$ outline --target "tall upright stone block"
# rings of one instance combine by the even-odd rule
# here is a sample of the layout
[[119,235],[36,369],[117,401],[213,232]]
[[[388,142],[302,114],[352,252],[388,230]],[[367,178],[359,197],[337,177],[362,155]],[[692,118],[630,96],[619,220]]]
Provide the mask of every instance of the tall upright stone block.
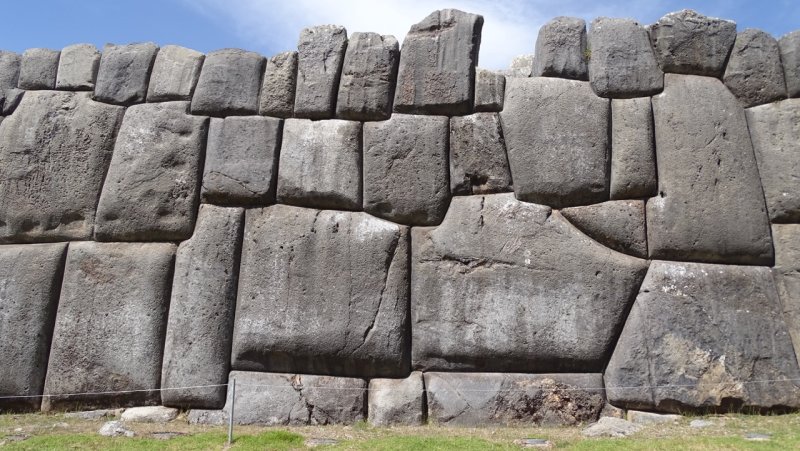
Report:
[[723,79],[724,83],[745,108],[768,103],[786,97],[786,86],[778,42],[770,35],[763,31],[755,29],[747,29],[737,35],[735,42],[728,61]]
[[60,52],[56,50],[41,48],[33,48],[25,51],[22,55],[18,85],[19,88],[28,90],[49,89],[54,89],[56,81]]
[[456,195],[483,194],[511,190],[511,177],[508,166],[508,161],[499,116],[495,113],[476,113],[468,116],[455,117],[450,120],[450,186],[452,194]]
[[19,54],[8,51],[0,50],[0,91],[4,91],[12,88],[16,88],[18,83],[20,67],[20,62],[21,58]]
[[298,58],[297,81],[294,105],[294,115],[299,118],[318,119],[331,118],[334,114],[346,48],[348,44],[346,28],[334,25],[323,25],[302,29],[298,43]]
[[588,80],[588,69],[587,62],[589,58],[587,47],[586,25],[583,19],[562,16],[554,18],[541,27],[537,38],[533,63],[533,76],[557,77],[580,80]]
[[122,105],[129,105],[144,102],[146,97],[150,75],[158,50],[157,46],[153,43],[137,43],[139,44],[118,45],[108,44],[104,46],[97,77],[94,93],[95,100],[107,103]]
[[629,199],[647,197],[655,195],[657,191],[656,162],[652,108],[650,98],[615,99],[611,100],[611,142],[610,199]]
[[62,49],[58,64],[58,71],[55,86],[56,89],[67,90],[94,90],[95,84],[100,62],[101,54],[93,44],[75,44]]
[[168,45],[161,48],[156,57],[148,86],[147,97],[147,102],[155,102],[181,100],[190,100],[198,80],[205,55],[197,51],[183,47],[172,45]]
[[800,96],[800,29],[782,36],[778,41],[787,90],[787,95],[792,98]]
[[475,112],[498,112],[502,110],[504,105],[505,81],[506,76],[499,72],[480,68],[476,68],[475,105]]
[[400,52],[399,44],[395,36],[382,36],[376,33],[357,33],[351,35],[345,53],[336,106],[336,116],[343,119],[367,121],[374,120],[386,120],[391,116]]
[[794,346],[796,357],[800,362],[800,224],[773,224],[772,233],[776,255],[775,266],[772,271],[775,282],[781,302],[783,312]]
[[259,114],[269,116],[284,118],[292,117],[294,110],[294,102],[296,89],[298,62],[298,52],[292,51],[278,54],[268,59],[266,63],[262,83],[259,102]]
[[191,114],[215,116],[250,115],[258,113],[259,101],[258,97],[264,68],[265,59],[257,53],[236,49],[223,49],[206,54],[191,103]]

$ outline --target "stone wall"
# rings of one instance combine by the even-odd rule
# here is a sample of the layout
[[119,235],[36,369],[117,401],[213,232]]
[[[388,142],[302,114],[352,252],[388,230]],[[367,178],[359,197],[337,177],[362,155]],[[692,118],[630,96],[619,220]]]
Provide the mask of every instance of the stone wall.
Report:
[[302,30],[297,50],[269,57],[229,48],[204,55],[186,48],[151,44],[108,45],[101,52],[90,45],[0,53],[0,409],[64,409],[153,404],[192,408],[191,422],[222,422],[233,398],[225,387],[236,379],[236,422],[273,424],[346,423],[366,418],[376,424],[436,422],[455,424],[525,423],[572,424],[593,420],[605,405],[662,412],[747,410],[776,411],[800,408],[800,98],[800,32],[779,39],[690,11],[669,14],[647,28],[631,20],[556,18],[541,28],[533,56],[520,57],[507,72],[476,69],[483,17],[444,9],[413,25],[401,46],[396,38],[325,25]]

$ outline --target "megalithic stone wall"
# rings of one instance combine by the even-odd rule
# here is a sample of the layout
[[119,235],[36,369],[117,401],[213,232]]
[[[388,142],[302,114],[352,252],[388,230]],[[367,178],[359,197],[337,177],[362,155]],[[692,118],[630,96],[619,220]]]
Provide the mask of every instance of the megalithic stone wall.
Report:
[[[800,31],[779,39],[689,10],[669,14],[648,27],[631,20],[557,18],[540,28],[534,54],[516,58],[507,72],[477,68],[483,17],[456,10],[441,10],[413,25],[404,40],[330,25],[303,29],[296,50],[268,57],[244,50],[224,49],[204,55],[191,49],[147,43],[106,46],[101,52],[89,44],[0,55],[0,411],[159,404],[192,409],[190,422],[224,422],[234,401],[237,423],[288,424],[347,423],[367,419],[376,424],[573,424],[595,420],[605,405],[662,412],[800,409],[800,139]],[[236,399],[226,396],[226,383],[237,380]]]

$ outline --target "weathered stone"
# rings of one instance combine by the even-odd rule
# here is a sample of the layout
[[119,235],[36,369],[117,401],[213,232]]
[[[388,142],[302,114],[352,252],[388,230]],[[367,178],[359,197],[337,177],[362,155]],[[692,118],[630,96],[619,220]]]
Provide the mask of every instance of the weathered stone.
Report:
[[786,97],[786,86],[778,42],[770,35],[763,31],[755,29],[746,29],[737,36],[727,64],[723,79],[724,83],[744,107],[750,107],[775,101]]
[[667,74],[665,92],[653,98],[659,195],[647,201],[647,210],[649,254],[651,258],[749,264],[771,264],[773,254],[770,240],[769,223],[761,184],[744,113],[733,95],[717,79],[690,75]]
[[150,75],[158,49],[154,43],[137,43],[139,44],[118,45],[108,44],[104,46],[100,61],[94,93],[94,99],[103,102],[122,105],[129,105],[144,102],[146,97]]
[[361,213],[326,211],[276,205],[263,209],[247,210],[233,341],[232,366],[235,370],[294,372],[369,377],[401,377],[409,370],[408,342],[408,232],[406,228]]
[[8,51],[0,50],[0,91],[4,91],[12,88],[16,88],[18,83],[20,67],[20,62],[21,58],[19,54]]
[[373,379],[369,382],[368,411],[368,422],[375,426],[406,425],[421,425],[425,423],[426,412],[425,389],[422,372],[412,372],[409,377],[402,379]]
[[504,110],[500,113],[515,193],[519,200],[546,204],[555,208],[608,201],[609,185],[608,162],[610,157],[608,135],[609,101],[594,95],[588,83],[579,81],[539,77],[535,78],[512,78],[508,80]]
[[205,57],[197,84],[192,98],[191,107],[192,114],[200,114],[214,116],[248,115],[258,113],[259,103],[258,97],[265,63],[265,58],[256,53],[237,49],[224,49],[208,53]]
[[524,55],[519,55],[513,58],[506,75],[509,77],[531,77],[534,63],[534,54],[522,54]]
[[736,23],[732,21],[709,17],[690,9],[685,9],[680,11],[669,13],[647,28],[659,64],[663,72],[699,75],[721,78],[725,69],[725,64],[736,38]]
[[654,54],[647,31],[636,22],[628,19],[597,18],[592,22],[589,32],[589,47],[591,51],[588,68],[591,85],[597,95],[602,97],[623,98],[644,97],[660,92],[663,88],[663,73],[659,67]]
[[298,43],[298,63],[296,91],[294,105],[294,116],[300,118],[319,119],[330,118],[334,116],[335,107],[347,42],[347,32],[344,27],[333,25],[323,25],[302,29]]
[[[744,409],[797,408],[800,404],[800,372],[769,268],[759,267],[654,261],[651,265],[605,373],[607,394],[611,402],[620,407],[678,413],[691,410],[707,410],[738,411]],[[771,381],[758,384],[753,381]]]
[[477,113],[472,115],[460,117],[453,117],[450,121],[450,186],[452,194],[483,194],[511,190],[511,178],[499,116],[494,113]]
[[747,109],[745,112],[770,218],[772,222],[800,222],[800,99],[790,99]]
[[259,114],[269,116],[284,118],[292,117],[294,109],[294,103],[297,77],[298,55],[296,51],[278,53],[267,60],[263,77],[259,103]]
[[779,41],[779,47],[782,65],[783,67],[788,97],[796,97],[800,96],[800,30],[797,30],[781,37]]
[[582,431],[582,435],[589,437],[624,437],[638,432],[642,427],[626,420],[612,417],[601,417],[597,422],[589,426]]
[[6,116],[10,116],[16,109],[20,103],[26,91],[21,89],[13,88],[5,90],[2,94],[2,100],[3,106],[2,111],[2,115]]
[[648,424],[676,423],[684,417],[682,415],[672,414],[663,414],[633,410],[627,410],[627,420],[635,424],[645,425]]
[[281,142],[282,123],[279,119],[256,116],[213,118],[210,123],[208,135],[202,184],[202,200],[206,202],[229,206],[247,206],[266,205],[274,201],[279,150]]
[[424,372],[429,419],[441,425],[484,426],[488,424],[503,425],[528,425],[533,424],[550,426],[573,425],[596,420],[605,402],[601,374],[568,374],[462,373],[446,373]]
[[400,52],[399,43],[393,35],[383,36],[376,33],[355,33],[351,34],[345,54],[336,107],[337,118],[362,121],[385,120],[391,116]]
[[55,85],[55,89],[68,90],[93,90],[99,67],[101,55],[95,46],[91,44],[75,44],[62,49],[58,63],[58,70]]
[[226,208],[209,205],[201,205],[193,237],[179,245],[177,253],[166,336],[161,382],[162,388],[216,386],[220,386],[179,390],[170,389],[161,392],[162,404],[170,406],[213,409],[223,408],[230,364],[230,351],[235,307],[244,210],[240,208]]
[[64,417],[90,421],[116,417],[121,415],[124,409],[96,409],[98,410],[78,411],[64,413]]
[[[76,408],[101,408],[115,406],[159,404],[160,395],[158,391],[175,245],[167,243],[114,243],[72,242],[69,247],[51,349],[44,391],[43,410]],[[64,396],[57,395],[95,392],[123,392]]]
[[590,237],[607,247],[636,257],[647,258],[647,243],[645,219],[645,203],[641,200],[619,200],[586,206],[566,208],[560,211],[563,216],[579,229]]
[[695,428],[699,429],[709,427],[714,425],[715,423],[713,421],[698,419],[694,419],[696,420],[691,420],[689,425],[691,428]]
[[161,48],[156,56],[147,92],[147,102],[156,102],[176,100],[190,100],[198,80],[204,60],[204,55],[198,51],[175,45],[168,45]]
[[191,409],[187,415],[187,423],[194,425],[221,425],[228,424],[228,417],[227,412],[220,410]]
[[792,338],[797,359],[800,361],[800,224],[774,224],[772,229],[775,251],[775,268],[773,268],[773,275],[782,304],[784,316],[789,329],[789,333]]
[[607,402],[606,403],[600,413],[600,417],[611,417],[616,418],[625,419],[626,415],[626,411],[614,406]]
[[187,102],[167,102],[132,106],[128,108],[119,132],[105,184],[99,201],[95,231],[95,238],[100,241],[137,241],[182,240],[190,237],[194,225],[199,197],[199,185],[198,180],[209,119],[186,114]]
[[480,68],[476,68],[476,72],[474,108],[476,112],[498,112],[502,110],[504,105],[505,77],[502,73]]
[[373,215],[398,223],[410,225],[434,225],[440,223],[446,213],[450,197],[447,150],[449,130],[447,117],[394,114],[388,121],[364,123],[363,174],[363,196],[364,210]]
[[47,359],[56,311],[66,249],[66,244],[13,245],[0,246],[0,353],[0,404],[0,409],[39,409],[41,398],[1,399],[5,396],[37,396],[42,394],[47,367]]
[[18,87],[25,90],[53,89],[55,86],[56,78],[59,62],[59,51],[42,48],[33,48],[25,51],[22,55],[19,74]]
[[284,126],[277,185],[277,198],[279,202],[307,207],[344,210],[357,210],[361,208],[362,200],[361,165],[362,160],[361,137],[361,123],[353,121],[333,120],[312,121],[307,119],[287,119]]
[[595,242],[569,224],[560,214],[547,207],[517,201],[512,194],[455,197],[445,220],[438,228],[414,228],[412,232],[412,360],[415,370],[459,370],[533,372],[601,371],[647,267],[646,261],[615,252]]
[[482,30],[484,20],[482,16],[463,12],[455,9],[444,9],[433,12],[420,22],[411,27],[403,42],[394,102],[394,111],[401,113],[446,115],[451,116],[471,113],[473,108],[475,77],[475,69],[477,64]]
[[587,47],[586,24],[583,19],[559,16],[546,23],[540,28],[536,42],[532,76],[556,77],[580,80],[588,80],[588,70],[587,63],[589,56]]
[[649,197],[655,195],[657,191],[656,166],[653,117],[650,98],[635,98],[631,99],[612,99],[611,104],[611,154],[610,199],[625,199]]
[[106,105],[92,101],[87,93],[37,91],[26,94],[16,113],[6,119],[0,128],[0,201],[0,243],[21,242],[82,240],[91,238],[95,217],[95,210],[111,155],[116,131],[124,113],[124,108]]
[[111,437],[122,437],[122,436],[130,438],[135,436],[134,432],[128,429],[119,421],[111,421],[104,423],[102,427],[98,430],[98,434],[102,436]]
[[176,418],[178,414],[178,409],[161,406],[144,406],[125,409],[121,416],[121,421],[125,422],[142,423],[166,423]]

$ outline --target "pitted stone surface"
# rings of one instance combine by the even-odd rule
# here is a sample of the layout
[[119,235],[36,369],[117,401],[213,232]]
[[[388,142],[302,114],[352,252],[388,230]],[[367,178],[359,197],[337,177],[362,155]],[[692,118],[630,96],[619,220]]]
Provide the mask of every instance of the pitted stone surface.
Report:
[[586,206],[566,208],[560,211],[563,216],[580,230],[603,245],[620,252],[641,258],[647,258],[647,243],[645,217],[645,203],[641,200],[617,200]]
[[91,44],[76,44],[65,47],[61,51],[58,66],[57,76],[55,84],[55,89],[68,90],[93,90],[99,67],[101,55],[95,46]]
[[21,55],[8,51],[0,50],[0,91],[5,91],[5,90],[17,87],[19,76]]
[[646,261],[615,252],[599,244],[576,229],[559,214],[544,206],[516,201],[511,193],[482,196],[455,197],[443,224],[435,228],[414,228],[412,232],[412,362],[415,369],[426,370],[540,372],[601,371],[647,268]]
[[344,27],[333,25],[322,25],[302,30],[298,43],[298,63],[296,91],[294,105],[294,116],[300,118],[319,119],[330,118],[334,115],[337,96],[347,43],[347,32]]
[[755,29],[747,29],[737,35],[736,39],[727,64],[723,80],[728,89],[736,96],[745,108],[768,103],[786,97],[786,86],[778,42],[770,35],[763,31]]
[[785,319],[793,342],[797,359],[800,361],[800,224],[774,224],[772,228],[776,259],[773,275],[781,302]]
[[588,80],[588,69],[587,62],[589,58],[587,47],[586,24],[583,19],[560,16],[549,21],[540,28],[536,42],[535,52],[532,75],[537,76],[556,77],[580,80]]
[[293,116],[298,64],[298,52],[292,51],[277,54],[267,60],[262,82],[259,103],[259,114],[269,116],[287,118]]
[[49,89],[54,89],[59,62],[60,51],[42,48],[33,48],[25,51],[22,56],[18,84],[19,88],[28,90]]
[[511,180],[499,116],[494,113],[476,113],[468,116],[454,117],[450,120],[450,185],[452,194],[484,194],[511,190]]
[[402,425],[413,426],[425,424],[426,414],[425,388],[423,378],[423,373],[414,371],[407,378],[399,379],[372,379],[369,383],[368,406],[368,422],[374,426],[383,426]]
[[780,51],[781,60],[784,72],[788,97],[796,97],[800,96],[800,30],[797,30],[781,37],[778,42]]
[[259,101],[258,97],[264,68],[265,58],[256,53],[237,49],[224,49],[208,53],[205,57],[197,84],[191,102],[191,114],[198,114],[216,116],[246,115],[257,114],[259,107]]
[[336,105],[336,117],[344,119],[365,121],[376,120],[386,120],[391,116],[400,52],[399,43],[394,36],[382,36],[376,33],[356,33],[351,35],[346,49]]
[[191,100],[192,95],[199,77],[205,56],[198,51],[174,45],[168,45],[161,48],[156,56],[148,87],[147,102],[156,102],[178,100]]
[[475,112],[498,112],[502,110],[504,103],[505,81],[505,75],[498,72],[480,68],[476,68],[475,95]]
[[657,192],[656,164],[653,117],[650,97],[627,99],[612,99],[611,104],[611,154],[610,199],[627,199],[654,196]]
[[140,43],[138,44],[118,45],[108,44],[104,46],[97,75],[97,79],[94,91],[94,99],[103,102],[122,105],[129,105],[145,101],[150,73],[159,48],[153,43]]
[[531,77],[534,63],[534,54],[525,54],[521,55],[515,56],[506,71],[506,75],[509,77]]

